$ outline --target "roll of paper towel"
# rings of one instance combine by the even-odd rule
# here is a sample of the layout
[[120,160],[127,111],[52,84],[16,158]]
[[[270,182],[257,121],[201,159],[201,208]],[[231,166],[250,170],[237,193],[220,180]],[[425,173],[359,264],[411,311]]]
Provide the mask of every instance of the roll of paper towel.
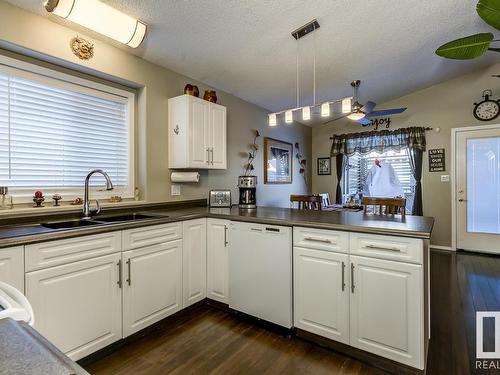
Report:
[[174,182],[178,183],[185,182],[192,182],[196,183],[199,182],[200,174],[197,172],[172,172],[171,175],[171,181]]

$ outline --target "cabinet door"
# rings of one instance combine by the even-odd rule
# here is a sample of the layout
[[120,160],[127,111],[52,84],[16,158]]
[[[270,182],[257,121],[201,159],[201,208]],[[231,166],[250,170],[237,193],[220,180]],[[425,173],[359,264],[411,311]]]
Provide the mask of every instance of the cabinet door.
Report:
[[17,247],[6,248],[0,249],[0,280],[11,285],[17,289],[24,294],[24,249],[21,245]]
[[227,233],[230,222],[227,220],[211,219],[207,219],[207,297],[214,300],[227,304],[228,302],[228,240]]
[[33,307],[35,318],[35,328],[44,336],[72,359],[77,360],[90,354],[122,338],[122,325],[120,277],[121,253],[113,254],[31,272],[26,274],[26,294]]
[[183,222],[183,307],[186,307],[206,298],[206,218]]
[[422,266],[393,261],[355,256],[350,256],[352,284],[350,315],[350,345],[422,370],[424,366],[424,348],[423,273]]
[[209,102],[191,97],[189,101],[189,168],[208,168],[210,155],[210,150],[208,133],[209,125]]
[[123,253],[124,280],[123,299],[123,322],[124,338],[182,309],[182,240],[173,241],[140,249],[129,251]]
[[210,161],[209,168],[214,169],[226,169],[227,165],[226,148],[227,148],[226,139],[227,138],[226,131],[226,107],[210,103],[210,120],[209,133],[210,155]]
[[348,330],[349,326],[349,290],[348,255],[326,251],[294,247],[294,321],[296,327],[334,340],[348,344],[349,340]]

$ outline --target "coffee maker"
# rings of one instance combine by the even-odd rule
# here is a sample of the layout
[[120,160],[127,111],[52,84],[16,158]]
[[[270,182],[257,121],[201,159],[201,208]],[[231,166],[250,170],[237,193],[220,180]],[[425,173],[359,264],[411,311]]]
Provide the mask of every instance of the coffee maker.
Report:
[[249,209],[256,209],[256,192],[257,176],[239,176],[238,180],[239,194],[239,207]]

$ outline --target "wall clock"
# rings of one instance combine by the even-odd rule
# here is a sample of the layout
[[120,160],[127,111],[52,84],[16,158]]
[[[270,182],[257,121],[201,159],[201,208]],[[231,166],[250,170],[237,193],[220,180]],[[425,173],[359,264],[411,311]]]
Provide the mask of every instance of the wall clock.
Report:
[[473,110],[473,114],[475,118],[481,121],[490,121],[495,119],[499,116],[500,112],[500,100],[495,100],[489,98],[493,95],[491,90],[484,90],[482,96],[483,96],[483,100],[477,103],[474,103],[475,106]]

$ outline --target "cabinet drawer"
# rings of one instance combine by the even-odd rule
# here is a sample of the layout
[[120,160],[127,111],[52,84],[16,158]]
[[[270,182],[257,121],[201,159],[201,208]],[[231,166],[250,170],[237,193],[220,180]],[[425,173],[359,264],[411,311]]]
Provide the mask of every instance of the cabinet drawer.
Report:
[[349,233],[345,232],[328,230],[300,227],[294,227],[293,232],[293,240],[294,246],[306,248],[324,250],[342,253],[348,253],[349,243]]
[[130,250],[179,239],[182,237],[182,222],[175,222],[177,223],[172,223],[139,228],[123,231],[123,251]]
[[391,236],[354,233],[350,233],[350,254],[368,257],[393,260],[419,264],[423,264],[423,243],[421,239],[417,239]]
[[46,242],[35,244],[25,246],[25,267],[27,272],[40,269],[105,255],[121,251],[121,237],[120,232],[112,232],[100,234]]

